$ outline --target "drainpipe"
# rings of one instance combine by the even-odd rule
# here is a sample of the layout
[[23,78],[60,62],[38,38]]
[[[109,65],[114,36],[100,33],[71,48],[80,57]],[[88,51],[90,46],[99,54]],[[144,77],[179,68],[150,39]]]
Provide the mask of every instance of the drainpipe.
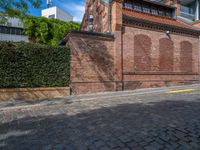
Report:
[[199,8],[200,10],[199,4],[199,0],[196,0],[196,18],[194,19],[199,20]]

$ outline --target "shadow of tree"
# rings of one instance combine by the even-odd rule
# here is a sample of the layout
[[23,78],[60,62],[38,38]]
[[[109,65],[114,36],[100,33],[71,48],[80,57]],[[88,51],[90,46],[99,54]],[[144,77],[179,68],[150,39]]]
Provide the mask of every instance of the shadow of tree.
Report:
[[44,116],[29,118],[24,118],[0,125],[0,149],[19,149],[17,150],[26,149],[64,149],[68,150],[73,149],[98,149],[102,148],[113,149],[123,149],[127,148],[134,149],[140,148],[141,149],[146,149],[150,148],[158,150],[159,149],[183,149],[183,148],[195,150],[200,149],[200,103],[199,101],[166,101],[143,104],[127,104],[119,105],[115,107],[105,108],[80,113],[72,116],[64,114],[51,116]]
[[[109,87],[110,85],[103,81],[114,81],[114,59],[112,55],[112,47],[110,46],[111,49],[107,49],[110,47],[107,45],[106,46],[106,41],[102,40],[93,40],[85,38],[80,38],[76,37],[76,39],[74,39],[69,42],[72,48],[72,53],[73,57],[75,57],[77,61],[82,68],[86,68],[87,65],[88,67],[89,65],[90,69],[86,71],[91,71],[95,72],[95,77],[96,75],[97,80],[93,79],[90,79],[90,83],[92,81],[100,81],[105,84],[103,85]],[[76,75],[77,78],[83,80],[81,81],[85,81],[88,80],[83,77],[83,74],[79,74],[82,73],[78,71],[77,70]],[[89,73],[87,77],[91,75]],[[74,68],[72,67],[72,69],[76,69]]]

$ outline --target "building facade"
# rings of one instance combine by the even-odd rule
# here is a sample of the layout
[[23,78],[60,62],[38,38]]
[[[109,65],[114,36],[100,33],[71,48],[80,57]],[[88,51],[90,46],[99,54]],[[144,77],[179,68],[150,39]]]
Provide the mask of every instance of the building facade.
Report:
[[81,31],[74,31],[68,34],[67,38],[68,44],[72,50],[71,65],[71,88],[72,94],[77,94],[106,91],[129,90],[138,88],[155,87],[195,83],[199,82],[199,37],[200,33],[198,28],[178,18],[178,5],[177,1],[164,1],[160,2],[147,0],[114,0],[110,1],[96,0],[86,0],[86,12],[82,24]]
[[5,25],[0,25],[0,41],[7,41],[22,42],[20,41],[28,42],[28,36],[24,35],[23,28],[21,21],[17,18],[9,18],[7,24]]
[[60,20],[67,22],[73,21],[73,16],[72,16],[68,13],[64,11],[58,7],[56,6],[52,6],[54,7],[50,7],[42,10],[42,16],[48,18],[52,18]]

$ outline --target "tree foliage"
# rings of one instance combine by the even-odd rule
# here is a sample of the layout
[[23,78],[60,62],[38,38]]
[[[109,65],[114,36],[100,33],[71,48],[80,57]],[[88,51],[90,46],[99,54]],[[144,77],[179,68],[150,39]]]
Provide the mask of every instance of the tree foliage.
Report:
[[24,24],[24,28],[25,34],[29,36],[29,40],[35,43],[50,45],[54,46],[58,44],[61,39],[70,31],[68,30],[78,30],[80,29],[80,25],[79,23],[71,22],[66,22],[55,19],[51,19],[43,17],[31,17],[33,16],[25,18],[23,24]]
[[28,13],[29,9],[29,7],[39,8],[42,2],[42,0],[0,0],[0,11],[1,9],[0,18],[0,23],[3,24],[1,23],[6,23],[7,17],[6,19],[7,15],[9,17],[16,17],[21,18],[25,17]]

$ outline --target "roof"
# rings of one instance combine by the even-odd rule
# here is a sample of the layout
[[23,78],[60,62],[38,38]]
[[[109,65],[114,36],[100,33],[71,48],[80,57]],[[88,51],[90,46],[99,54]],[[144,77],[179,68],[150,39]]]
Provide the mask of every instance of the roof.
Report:
[[180,21],[176,19],[163,16],[160,16],[147,13],[138,11],[125,8],[123,8],[123,19],[127,19],[131,20],[131,19],[133,20],[142,21],[147,23],[148,22],[152,24],[153,23],[158,25],[167,27],[168,28],[177,28],[187,31],[196,32],[200,32],[197,30],[191,25],[183,23]]

